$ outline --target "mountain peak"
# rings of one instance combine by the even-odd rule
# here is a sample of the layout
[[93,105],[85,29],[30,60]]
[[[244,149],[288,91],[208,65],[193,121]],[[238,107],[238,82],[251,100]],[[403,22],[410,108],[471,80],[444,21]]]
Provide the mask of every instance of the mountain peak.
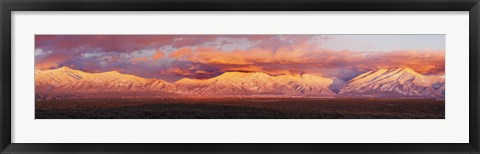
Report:
[[57,68],[57,70],[72,70],[72,69],[66,66],[62,66],[62,67]]
[[84,93],[85,95],[92,96],[89,94],[96,94],[99,92],[119,93],[136,91],[155,92],[163,91],[166,88],[172,88],[171,84],[165,81],[158,79],[148,79],[128,74],[122,74],[117,71],[104,72],[98,73],[89,73],[79,70],[75,70],[65,66],[59,68],[43,72],[36,72],[35,79],[35,86],[39,88],[44,93],[48,93],[52,92],[60,94],[67,93],[77,94]]
[[386,70],[388,72],[406,72],[413,73],[417,73],[417,72],[410,68],[406,67],[394,67],[386,69],[384,68],[378,70]]
[[417,72],[410,68],[405,68],[395,67],[397,68],[379,69],[375,71],[370,71],[360,75],[357,77],[349,81],[345,87],[340,90],[340,94],[353,93],[357,94],[376,95],[391,95],[414,96],[422,96],[435,97],[442,96],[442,94],[432,87],[434,83],[442,82],[433,79],[433,78],[423,75]]
[[315,75],[309,74],[303,74],[299,77],[320,77]]
[[410,74],[416,76],[423,76],[423,75],[410,68],[404,67],[393,67],[391,68],[381,68],[377,70],[371,71],[365,73],[360,75],[353,79],[351,80],[356,80],[364,78],[368,76],[374,76],[390,74],[390,75],[399,74]]
[[419,73],[414,70],[410,68],[403,68],[403,70],[402,71],[410,73],[419,74]]
[[408,74],[411,74],[415,76],[423,76],[423,75],[410,68],[409,68],[403,67],[405,68],[397,68],[392,70],[392,72],[396,73],[397,74],[401,73],[406,74],[404,73]]
[[109,72],[105,72],[103,73],[110,74],[116,74],[114,75],[118,74],[122,74],[120,72],[116,71],[107,71]]
[[440,98],[444,97],[445,91],[445,80],[437,77],[424,76],[409,68],[384,68],[367,72],[347,82],[333,78],[328,78],[311,74],[295,74],[271,75],[261,72],[226,72],[213,78],[203,79],[194,79],[184,78],[179,80],[172,84],[159,79],[147,79],[133,75],[127,74],[123,74],[117,71],[113,71],[96,73],[89,73],[63,66],[58,68],[49,70],[35,70],[35,84],[37,92],[42,92],[47,95],[53,92],[58,94],[69,93],[88,96],[98,95],[99,92],[107,92],[113,95],[120,95],[126,92],[139,91],[149,95],[154,93],[162,96],[168,94],[191,96],[231,96],[235,95],[250,96],[284,96],[288,97],[293,96],[316,97],[331,96],[336,95],[394,97],[400,96],[431,97],[436,97]]

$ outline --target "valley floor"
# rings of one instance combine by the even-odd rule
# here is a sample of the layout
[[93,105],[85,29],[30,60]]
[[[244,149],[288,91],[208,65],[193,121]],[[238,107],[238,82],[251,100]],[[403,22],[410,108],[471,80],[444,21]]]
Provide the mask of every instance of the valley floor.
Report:
[[36,109],[35,114],[35,119],[445,119],[445,101],[432,99],[388,99],[380,98],[376,99],[362,98],[270,98],[245,99],[83,99],[61,100],[37,100],[35,105]]

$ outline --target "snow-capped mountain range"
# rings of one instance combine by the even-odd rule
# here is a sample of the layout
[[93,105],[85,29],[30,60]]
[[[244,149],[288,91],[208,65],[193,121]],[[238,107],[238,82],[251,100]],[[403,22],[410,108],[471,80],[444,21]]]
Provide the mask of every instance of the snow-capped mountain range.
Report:
[[444,78],[435,77],[431,76],[425,76],[416,72],[409,68],[397,68],[393,69],[381,69],[374,71],[370,71],[360,75],[352,79],[342,88],[339,93],[341,95],[351,95],[358,96],[356,95],[369,96],[407,96],[434,97],[443,97],[445,93],[445,82]]
[[185,78],[172,83],[167,82],[159,79],[148,79],[132,75],[119,73],[115,71],[99,73],[89,73],[65,67],[49,70],[35,70],[35,90],[37,99],[66,98],[78,98],[89,97],[98,98],[102,97],[106,98],[117,97],[176,97],[180,96],[187,97],[414,97],[437,98],[444,98],[445,92],[445,81],[443,78],[427,76],[420,74],[409,68],[403,68],[381,69],[364,73],[346,82],[339,79],[332,79],[309,74],[295,75],[285,75],[273,76],[260,72],[226,72],[218,76],[207,79],[195,79]]
[[327,87],[333,83],[333,80],[317,76],[306,74],[299,76],[288,75],[272,76],[259,72],[250,73],[236,72],[227,72],[223,74],[213,78],[201,80],[184,78],[174,83],[178,92],[190,95],[202,94],[203,95],[223,96],[228,95],[228,96],[241,95],[268,95],[275,96],[273,95],[288,96],[305,96],[309,95],[314,96],[323,96],[336,95]]

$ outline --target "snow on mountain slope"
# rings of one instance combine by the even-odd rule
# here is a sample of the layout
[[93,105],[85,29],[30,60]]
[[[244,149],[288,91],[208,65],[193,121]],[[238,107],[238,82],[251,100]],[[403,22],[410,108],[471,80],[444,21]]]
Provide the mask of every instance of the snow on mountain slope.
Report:
[[445,79],[441,78],[422,75],[409,68],[403,68],[381,69],[364,73],[346,82],[340,79],[333,78],[333,79],[308,74],[296,75],[283,75],[273,76],[260,72],[226,72],[218,76],[207,79],[192,79],[186,78],[179,80],[172,84],[162,80],[156,79],[148,79],[128,74],[124,74],[114,71],[98,73],[89,73],[78,70],[71,69],[67,67],[61,67],[61,68],[49,70],[35,70],[35,85],[36,95],[49,97],[59,95],[63,97],[69,97],[72,95],[81,95],[87,97],[119,97],[130,96],[134,97],[165,96],[191,96],[196,97],[211,96],[272,97],[332,97],[337,95],[341,97],[346,97],[350,96],[359,97],[428,97],[443,98],[445,94]]
[[274,76],[259,72],[251,72],[247,73],[243,72],[228,72],[213,78],[200,80],[190,79],[182,79],[174,83],[180,93],[210,95],[271,95],[293,96],[300,95],[317,95],[315,96],[331,95],[335,94],[327,88],[333,81],[327,78],[320,77],[306,74],[299,76],[288,75]]
[[[374,71],[370,71],[360,75],[351,80],[340,90],[339,94],[345,95],[364,96],[388,96],[392,97],[397,96],[407,96],[430,97],[444,97],[444,79],[436,77],[425,76],[416,72],[409,68],[393,68],[391,69],[381,69]],[[442,83],[443,85],[443,91],[442,88]]]
[[213,78],[214,81],[213,84],[206,88],[205,90],[208,94],[219,95],[238,95],[259,94],[281,94],[287,87],[281,87],[272,77],[267,74],[259,72],[252,73],[232,72],[227,72],[219,76]]
[[333,84],[334,81],[331,79],[313,75],[308,74],[304,74],[300,76],[287,75],[275,76],[274,79],[280,83],[285,84],[291,89],[294,89],[293,94],[318,95],[331,95],[335,94],[331,89],[330,91],[329,86]]
[[112,93],[119,92],[128,93],[138,91],[146,91],[151,92],[162,91],[166,91],[173,89],[173,85],[165,81],[156,79],[147,79],[132,75],[124,74],[115,71],[99,73],[89,73],[77,70],[71,69],[67,67],[61,67],[61,68],[50,70],[35,70],[35,86],[37,94],[41,94],[70,93],[70,94],[81,93],[101,94],[100,92]]

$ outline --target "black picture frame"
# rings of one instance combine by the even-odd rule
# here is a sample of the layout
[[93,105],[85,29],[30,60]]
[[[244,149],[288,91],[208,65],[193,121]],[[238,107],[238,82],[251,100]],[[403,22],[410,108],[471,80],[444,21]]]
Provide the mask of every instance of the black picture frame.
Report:
[[[479,45],[479,0],[2,0],[0,4],[1,16],[1,40],[0,45],[1,49],[0,78],[0,134],[1,138],[0,143],[2,153],[141,153],[280,153],[382,153],[479,153],[479,86],[478,82],[480,59],[478,52],[480,51]],[[105,144],[95,143],[81,144],[55,143],[49,144],[27,143],[11,143],[11,110],[12,102],[11,93],[12,69],[11,52],[12,34],[11,15],[12,11],[469,11],[469,77],[470,81],[469,92],[469,143],[370,143],[360,144],[356,143],[340,144],[329,143],[315,144],[292,144],[288,143],[282,144],[264,144],[242,143],[229,144],[215,143],[193,144],[178,144],[174,143],[164,144]]]

